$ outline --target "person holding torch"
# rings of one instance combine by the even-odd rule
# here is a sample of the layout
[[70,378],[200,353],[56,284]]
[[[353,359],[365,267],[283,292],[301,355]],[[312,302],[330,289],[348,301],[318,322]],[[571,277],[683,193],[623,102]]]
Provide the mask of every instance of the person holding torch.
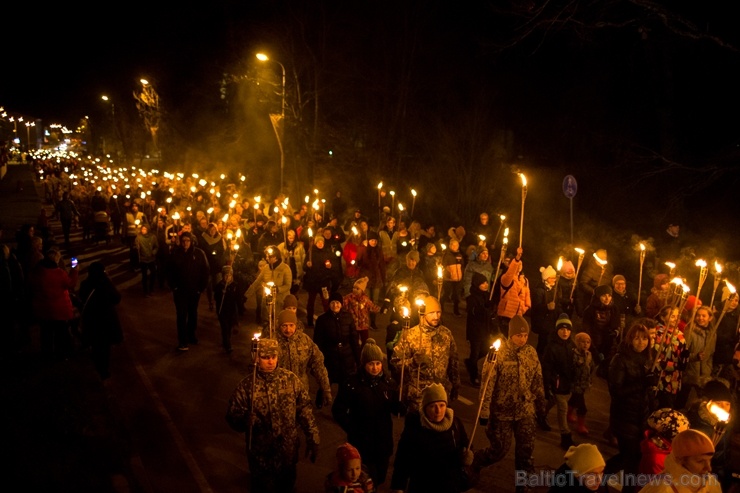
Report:
[[508,338],[502,346],[496,359],[485,359],[482,375],[487,379],[491,373],[489,384],[481,388],[479,397],[483,404],[478,424],[486,427],[486,434],[491,446],[476,450],[471,468],[474,475],[479,474],[482,469],[499,461],[507,455],[513,439],[515,443],[515,469],[530,474],[534,473],[534,451],[537,417],[545,415],[546,405],[542,369],[535,348],[527,343],[530,329],[526,320],[520,315],[514,315],[509,323],[508,330]]
[[228,402],[226,420],[230,427],[236,431],[244,433],[248,444],[247,453],[251,480],[250,491],[266,492],[293,491],[297,478],[297,467],[300,445],[299,430],[306,436],[306,455],[314,464],[318,454],[320,439],[318,427],[314,417],[307,388],[296,374],[278,365],[279,357],[278,341],[271,339],[257,339],[255,367],[236,387]]

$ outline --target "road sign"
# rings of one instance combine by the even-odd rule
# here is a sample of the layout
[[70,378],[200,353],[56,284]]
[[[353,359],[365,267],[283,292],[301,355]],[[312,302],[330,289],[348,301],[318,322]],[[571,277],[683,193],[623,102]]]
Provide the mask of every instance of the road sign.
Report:
[[576,195],[577,191],[577,182],[574,176],[568,175],[564,178],[562,188],[563,188],[563,192],[567,198],[572,199]]

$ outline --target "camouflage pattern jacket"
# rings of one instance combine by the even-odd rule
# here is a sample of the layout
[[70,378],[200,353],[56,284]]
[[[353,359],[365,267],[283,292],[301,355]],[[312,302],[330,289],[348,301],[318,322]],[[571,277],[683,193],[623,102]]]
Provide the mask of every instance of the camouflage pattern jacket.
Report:
[[500,421],[518,420],[545,412],[545,401],[542,369],[535,348],[528,344],[518,347],[508,339],[501,347],[494,363],[490,361],[490,356],[485,359],[483,368],[482,379],[483,383],[479,392],[479,398],[483,400],[481,418],[487,419],[492,415]]
[[[422,323],[406,330],[402,333],[393,349],[391,363],[399,374],[404,367],[404,382],[403,386],[404,402],[410,410],[417,409],[421,401],[421,391],[433,383],[439,383],[444,386],[450,400],[455,400],[460,386],[459,362],[458,353],[455,340],[450,330],[441,324],[437,329],[427,325]],[[414,354],[424,352],[425,356],[420,366],[414,358]],[[419,380],[417,386],[417,374],[420,368]]]
[[[237,386],[229,400],[226,419],[232,429],[244,433],[249,442],[250,420],[253,424],[252,429],[251,449],[247,451],[251,467],[259,468],[263,471],[275,471],[286,465],[297,464],[300,441],[298,434],[299,427],[303,432],[309,445],[320,443],[319,432],[312,410],[311,400],[307,390],[296,375],[290,371],[279,367],[269,373],[257,371],[242,380]],[[252,392],[253,382],[254,374],[254,392]]]
[[330,393],[331,389],[327,370],[324,363],[324,356],[314,341],[304,332],[297,331],[290,337],[285,337],[279,329],[275,335],[279,345],[279,351],[278,360],[281,366],[295,373],[301,380],[306,389],[309,389],[308,372],[316,379],[320,389]]

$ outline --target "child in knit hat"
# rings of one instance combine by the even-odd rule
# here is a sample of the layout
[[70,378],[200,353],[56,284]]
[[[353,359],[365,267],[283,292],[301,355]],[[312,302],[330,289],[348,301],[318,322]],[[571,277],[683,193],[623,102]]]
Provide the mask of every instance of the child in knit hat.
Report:
[[354,320],[356,328],[363,344],[367,341],[370,328],[374,325],[373,315],[381,311],[381,307],[375,304],[366,293],[368,281],[368,277],[362,277],[354,282],[353,288],[352,292],[344,296],[343,301],[343,306],[352,316]]
[[548,491],[552,492],[560,490],[566,490],[573,493],[582,492],[608,492],[607,486],[602,484],[603,473],[606,465],[602,455],[595,444],[585,443],[575,446],[571,446],[564,455],[564,462],[555,473],[551,487]]
[[327,475],[325,483],[325,493],[374,493],[376,490],[372,479],[367,472],[361,462],[361,457],[359,452],[355,447],[348,443],[344,443],[337,448],[336,456],[337,460],[337,469]]
[[585,418],[587,413],[587,409],[585,399],[585,392],[592,386],[592,376],[596,368],[596,366],[590,350],[591,344],[591,338],[589,334],[585,332],[579,332],[574,338],[576,347],[574,353],[575,374],[572,389],[572,393],[568,403],[567,419],[569,423],[578,423],[576,430],[580,435],[588,435],[589,431],[585,425]]
[[648,427],[645,431],[645,437],[641,443],[641,449],[642,455],[638,472],[644,474],[657,474],[663,471],[665,459],[672,450],[672,441],[676,435],[690,427],[688,418],[680,412],[669,408],[661,408],[652,413],[647,420]]

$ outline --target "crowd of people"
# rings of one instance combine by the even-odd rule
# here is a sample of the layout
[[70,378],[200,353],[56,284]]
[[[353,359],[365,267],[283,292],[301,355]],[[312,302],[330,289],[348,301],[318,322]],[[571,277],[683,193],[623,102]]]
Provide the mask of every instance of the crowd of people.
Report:
[[[19,232],[14,249],[4,246],[2,300],[14,315],[14,345],[26,345],[30,324],[39,323],[43,352],[62,358],[71,350],[70,326],[78,318],[102,379],[109,377],[109,348],[123,339],[115,310],[121,296],[106,275],[104,261],[89,266],[87,278],[78,291],[78,268],[62,258],[62,250],[71,251],[70,231],[79,226],[85,242],[119,242],[129,248],[129,268],[141,274],[141,296],[168,289],[172,292],[176,316],[175,349],[183,353],[198,343],[198,309],[203,295],[219,320],[224,351],[230,353],[232,329],[247,315],[247,300],[255,300],[255,321],[264,329],[252,342],[253,367],[231,396],[226,417],[231,428],[245,433],[253,491],[294,491],[302,433],[308,458],[315,462],[321,437],[312,411],[327,405],[348,439],[337,451],[337,471],[327,478],[326,491],[375,491],[385,483],[393,456],[392,491],[463,491],[471,487],[482,470],[506,456],[514,440],[515,469],[534,476],[533,449],[537,429],[550,430],[546,415],[555,406],[565,463],[555,477],[593,492],[604,488],[604,479],[622,473],[622,491],[659,491],[669,472],[678,491],[685,491],[681,478],[695,477],[705,491],[738,488],[736,401],[740,377],[739,298],[730,282],[710,298],[690,295],[673,280],[681,273],[661,261],[678,258],[678,225],[670,225],[652,261],[652,288],[642,303],[624,274],[614,273],[604,248],[539,268],[541,278],[531,283],[522,269],[526,258],[522,246],[493,255],[501,229],[484,211],[473,225],[448,227],[445,235],[407,215],[394,216],[386,205],[374,221],[336,194],[327,214],[318,200],[292,204],[282,193],[269,202],[248,195],[243,180],[149,172],[139,169],[84,168],[78,162],[36,161],[54,217],[61,222],[63,240],[58,243],[45,214]],[[574,442],[573,433],[588,441],[586,396],[594,378],[605,378],[612,398],[607,436],[620,451],[605,461],[594,444]],[[475,451],[453,407],[465,376],[459,363],[462,357],[469,385],[479,389],[479,424],[484,427],[489,446]],[[461,350],[441,314],[466,318],[467,350]],[[384,342],[372,338],[380,312],[390,315]],[[391,416],[405,415],[403,436],[394,444]],[[317,396],[309,396],[309,374],[317,382]],[[650,480],[633,485],[641,473]],[[518,483],[517,490],[526,491],[531,485]],[[305,298],[305,312],[299,309],[299,298]]]

